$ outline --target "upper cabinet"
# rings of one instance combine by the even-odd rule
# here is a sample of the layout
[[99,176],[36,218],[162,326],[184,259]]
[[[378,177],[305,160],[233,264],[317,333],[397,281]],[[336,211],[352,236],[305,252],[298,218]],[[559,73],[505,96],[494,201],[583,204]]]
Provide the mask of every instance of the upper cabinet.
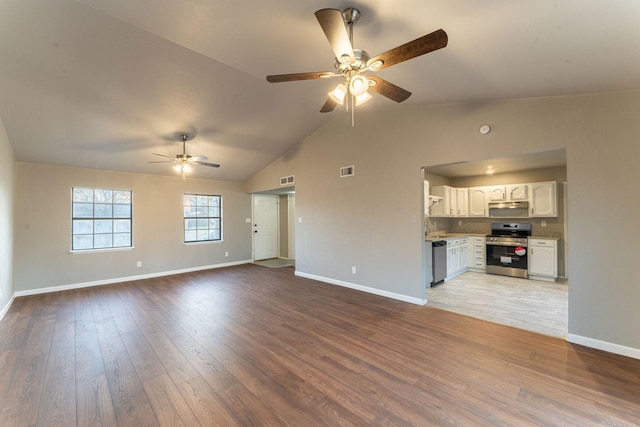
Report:
[[468,198],[469,202],[468,209],[468,217],[485,217],[488,215],[487,210],[488,196],[488,192],[486,187],[473,187],[468,189]]
[[530,203],[530,211],[529,213],[530,217],[557,217],[557,183],[553,181],[549,182],[534,183],[529,185],[531,194]]
[[508,201],[525,201],[529,200],[529,184],[515,184],[506,186],[506,193]]
[[492,186],[487,188],[488,199],[490,202],[507,201],[507,195],[506,186],[502,185],[500,186]]
[[556,181],[536,183],[514,184],[465,188],[457,188],[445,185],[432,187],[430,198],[439,200],[435,203],[433,199],[430,211],[430,215],[437,217],[489,217],[488,204],[495,202],[506,202],[529,201],[529,217],[557,217],[557,196]]

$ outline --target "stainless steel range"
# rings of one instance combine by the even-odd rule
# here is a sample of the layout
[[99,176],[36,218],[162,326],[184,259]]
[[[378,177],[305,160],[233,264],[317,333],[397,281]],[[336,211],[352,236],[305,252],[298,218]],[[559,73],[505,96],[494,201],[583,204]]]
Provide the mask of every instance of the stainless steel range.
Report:
[[491,230],[492,234],[486,237],[486,273],[495,274],[524,278],[528,278],[528,237],[531,236],[531,223],[491,223]]

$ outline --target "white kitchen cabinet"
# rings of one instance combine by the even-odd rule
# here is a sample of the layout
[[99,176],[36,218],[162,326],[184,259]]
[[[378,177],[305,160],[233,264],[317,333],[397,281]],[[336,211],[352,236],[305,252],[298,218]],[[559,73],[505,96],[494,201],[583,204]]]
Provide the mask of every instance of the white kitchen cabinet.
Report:
[[489,199],[490,202],[501,201],[506,201],[507,199],[507,195],[506,186],[502,185],[500,186],[490,186],[487,191],[488,191]]
[[446,239],[447,245],[447,270],[446,279],[449,279],[455,276],[459,269],[460,262],[459,255],[459,239]]
[[455,188],[456,196],[456,211],[454,216],[461,217],[468,217],[468,188]]
[[471,236],[469,239],[469,268],[478,271],[486,272],[486,238],[481,236]]
[[443,199],[431,208],[431,216],[440,217],[451,217],[456,216],[457,210],[457,189],[446,185],[434,186],[431,189],[431,195],[442,198]]
[[529,217],[557,217],[557,185],[555,181],[550,182],[530,183],[531,200],[530,198],[530,208]]
[[507,201],[529,201],[529,184],[513,184],[507,186]]
[[469,237],[461,237],[459,241],[459,271],[463,272],[467,270],[469,266]]
[[528,263],[528,273],[531,278],[543,280],[555,280],[557,277],[557,239],[529,238],[528,245],[529,252]]
[[468,189],[468,198],[469,202],[468,209],[468,217],[488,217],[487,207],[488,201],[487,187],[473,187]]

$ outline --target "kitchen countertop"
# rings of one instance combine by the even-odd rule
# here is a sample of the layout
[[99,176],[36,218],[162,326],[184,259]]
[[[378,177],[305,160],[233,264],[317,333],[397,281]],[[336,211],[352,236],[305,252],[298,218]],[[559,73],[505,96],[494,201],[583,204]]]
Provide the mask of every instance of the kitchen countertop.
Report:
[[476,233],[462,233],[444,232],[439,233],[435,233],[425,236],[425,241],[431,241],[448,239],[453,238],[469,236],[470,237],[486,237],[486,234]]

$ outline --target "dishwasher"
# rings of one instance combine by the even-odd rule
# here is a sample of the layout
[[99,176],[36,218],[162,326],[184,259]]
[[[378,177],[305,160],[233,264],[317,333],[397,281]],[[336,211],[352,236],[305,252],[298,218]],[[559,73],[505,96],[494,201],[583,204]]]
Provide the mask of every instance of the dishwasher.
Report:
[[445,240],[439,240],[437,241],[431,241],[431,247],[430,262],[432,271],[431,282],[427,285],[431,287],[445,280],[447,269],[447,261],[446,257],[447,253],[447,244]]

